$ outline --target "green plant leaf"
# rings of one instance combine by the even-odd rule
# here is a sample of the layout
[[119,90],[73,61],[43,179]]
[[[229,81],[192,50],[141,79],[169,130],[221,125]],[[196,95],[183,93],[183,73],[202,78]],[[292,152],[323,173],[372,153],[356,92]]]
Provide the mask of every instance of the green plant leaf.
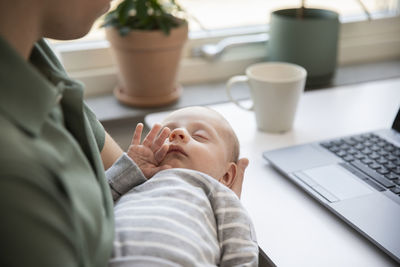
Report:
[[142,30],[161,30],[167,35],[169,34],[171,29],[179,26],[178,20],[174,15],[183,10],[177,3],[176,0],[168,0],[168,3],[163,0],[124,0],[119,4],[115,10],[109,12],[105,17],[103,26],[111,26],[116,27],[121,35],[125,35],[129,33],[129,31],[133,29]]
[[118,15],[118,19],[121,25],[125,25],[128,19],[130,11],[135,8],[135,4],[134,1],[130,0],[125,0],[119,4],[116,10],[116,12]]
[[157,14],[159,14],[163,12],[163,10],[162,6],[159,2],[158,0],[149,0],[149,3],[151,7],[155,12]]
[[137,12],[136,14],[139,19],[141,19],[145,18],[148,14],[147,0],[137,0],[136,11]]

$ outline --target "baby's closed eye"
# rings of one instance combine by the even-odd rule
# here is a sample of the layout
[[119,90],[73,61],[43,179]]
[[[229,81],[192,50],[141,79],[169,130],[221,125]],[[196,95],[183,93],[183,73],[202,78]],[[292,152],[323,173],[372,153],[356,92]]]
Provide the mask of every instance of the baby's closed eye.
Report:
[[197,130],[192,133],[192,137],[196,140],[200,141],[205,140],[209,140],[209,134],[204,130]]

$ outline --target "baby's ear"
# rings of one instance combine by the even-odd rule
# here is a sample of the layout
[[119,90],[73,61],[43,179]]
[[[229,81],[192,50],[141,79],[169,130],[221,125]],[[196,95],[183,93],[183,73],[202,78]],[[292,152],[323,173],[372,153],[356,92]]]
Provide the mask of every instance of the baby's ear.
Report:
[[226,173],[221,177],[219,181],[228,187],[231,188],[235,180],[237,173],[237,167],[236,163],[232,162],[231,162],[227,164],[227,166]]

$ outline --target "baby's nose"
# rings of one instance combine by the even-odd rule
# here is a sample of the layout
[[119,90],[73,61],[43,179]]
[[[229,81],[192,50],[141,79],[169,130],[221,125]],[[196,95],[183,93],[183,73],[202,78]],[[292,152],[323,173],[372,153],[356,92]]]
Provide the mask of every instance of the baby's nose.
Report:
[[176,128],[178,129],[174,129],[170,134],[169,139],[170,142],[177,141],[183,142],[186,143],[189,139],[188,135],[186,131],[187,130],[185,130],[181,128]]

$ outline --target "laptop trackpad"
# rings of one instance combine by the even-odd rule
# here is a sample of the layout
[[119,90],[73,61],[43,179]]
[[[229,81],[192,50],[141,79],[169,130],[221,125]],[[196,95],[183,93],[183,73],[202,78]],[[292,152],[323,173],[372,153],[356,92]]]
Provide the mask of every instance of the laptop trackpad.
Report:
[[339,165],[334,164],[306,170],[294,174],[300,179],[311,187],[311,188],[331,202],[335,202],[340,200],[357,197],[375,192],[372,188],[344,168]]

